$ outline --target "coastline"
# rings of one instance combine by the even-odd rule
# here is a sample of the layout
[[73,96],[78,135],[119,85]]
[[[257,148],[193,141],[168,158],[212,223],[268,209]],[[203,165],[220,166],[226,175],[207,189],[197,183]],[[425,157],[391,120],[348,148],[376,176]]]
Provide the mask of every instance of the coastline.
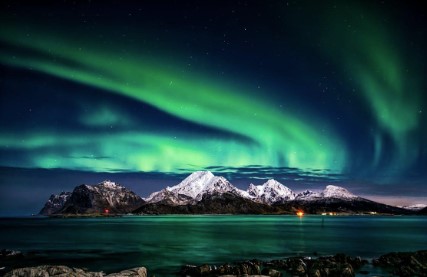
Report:
[[[171,276],[187,276],[191,277],[200,276],[226,276],[230,277],[249,276],[264,276],[269,277],[287,276],[316,277],[331,276],[352,277],[360,275],[373,276],[366,266],[378,269],[389,275],[405,277],[418,276],[423,277],[427,276],[427,249],[410,252],[391,252],[370,260],[357,256],[349,256],[343,253],[326,256],[298,256],[266,261],[255,259],[237,262],[233,261],[224,264],[182,265],[179,272],[171,273]],[[0,253],[0,276],[10,277],[27,276],[64,276],[87,277],[117,277],[121,276],[138,277],[156,276],[143,266],[129,269],[125,269],[117,273],[92,272],[83,268],[76,268],[65,265],[41,265],[26,267],[19,267],[21,259],[27,255],[18,251],[2,249]],[[14,265],[7,268],[2,265],[6,261]]]
[[[88,214],[59,214],[43,215],[39,215],[27,216],[29,217],[52,218],[101,218],[128,217],[151,216],[213,216],[217,215],[220,216],[281,216],[300,216],[296,213],[249,213],[245,214],[235,213],[188,213],[190,214],[182,213],[147,213],[135,214],[131,213],[125,214],[111,214],[93,213]],[[414,213],[412,214],[404,214],[382,213],[353,213],[337,212],[335,213],[306,213],[301,216],[323,216],[327,217],[346,216],[373,216],[371,217],[380,216],[409,216],[422,217],[427,215]]]

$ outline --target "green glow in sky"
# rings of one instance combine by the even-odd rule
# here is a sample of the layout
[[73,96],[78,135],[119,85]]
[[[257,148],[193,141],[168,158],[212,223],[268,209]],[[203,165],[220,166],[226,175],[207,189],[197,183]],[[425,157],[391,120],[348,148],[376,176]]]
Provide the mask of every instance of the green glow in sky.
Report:
[[[363,9],[354,3],[347,6],[344,12],[328,11],[323,19],[327,24],[321,33],[324,44],[323,50],[336,60],[334,61],[343,68],[347,78],[354,81],[378,125],[372,127],[374,139],[374,153],[372,161],[374,166],[380,161],[382,155],[393,156],[389,161],[389,169],[397,171],[413,164],[418,156],[419,151],[418,147],[419,143],[413,133],[420,129],[421,117],[422,90],[420,86],[422,78],[419,74],[420,70],[415,66],[416,62],[410,52],[401,52],[407,47],[402,47],[404,38],[394,26],[392,20],[386,21],[381,13],[373,13],[368,9]],[[385,137],[391,139],[394,144],[394,150],[391,154],[389,146],[386,151],[382,144]]]
[[[30,133],[25,140],[16,142],[12,137],[2,134],[2,144],[13,148],[42,149],[46,153],[34,155],[31,166],[73,168],[101,171],[123,170],[164,171],[172,172],[178,169],[194,167],[199,168],[216,165],[237,167],[246,165],[285,166],[306,169],[328,169],[340,171],[345,167],[347,151],[342,141],[320,118],[303,118],[279,109],[278,105],[267,98],[235,88],[205,74],[184,72],[170,66],[171,62],[154,62],[155,58],[145,58],[141,53],[129,53],[124,56],[115,54],[114,47],[107,49],[95,46],[89,42],[85,42],[85,47],[57,35],[33,32],[30,37],[16,30],[10,29],[1,31],[0,39],[19,50],[0,53],[0,61],[7,65],[34,70],[98,88],[146,103],[174,116],[199,124],[215,128],[248,138],[248,141],[195,136],[188,129],[176,134],[167,131],[158,133],[142,132],[128,132],[112,135],[86,138],[80,134]],[[133,124],[130,120],[118,118],[102,110],[90,117],[80,119],[90,127],[104,124]],[[109,157],[97,160],[89,159],[89,155]]]

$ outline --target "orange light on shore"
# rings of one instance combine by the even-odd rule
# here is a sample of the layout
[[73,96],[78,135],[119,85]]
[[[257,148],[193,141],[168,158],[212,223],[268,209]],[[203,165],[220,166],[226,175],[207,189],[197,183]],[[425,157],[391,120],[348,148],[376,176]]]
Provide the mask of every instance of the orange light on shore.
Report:
[[297,214],[296,212],[297,216],[301,217],[304,216],[304,212],[302,211],[297,211]]
[[109,209],[105,209],[104,212],[105,214],[109,214]]

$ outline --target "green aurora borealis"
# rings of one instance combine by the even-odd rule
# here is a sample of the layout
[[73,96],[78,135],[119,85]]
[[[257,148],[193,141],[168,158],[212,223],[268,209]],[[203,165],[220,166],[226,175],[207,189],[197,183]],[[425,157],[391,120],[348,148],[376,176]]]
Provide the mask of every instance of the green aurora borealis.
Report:
[[[409,166],[417,159],[419,152],[416,145],[420,143],[414,135],[417,131],[424,128],[422,124],[423,98],[423,64],[408,52],[407,48],[402,47],[401,37],[396,37],[396,31],[402,31],[395,23],[384,19],[380,12],[377,16],[371,11],[363,8],[359,5],[350,5],[337,16],[330,12],[325,18],[330,28],[328,33],[323,34],[325,40],[336,38],[342,38],[340,46],[325,47],[326,52],[342,63],[347,76],[359,85],[360,89],[376,120],[379,128],[374,132],[375,142],[375,155],[373,161],[373,165],[377,164],[381,158],[382,151],[386,151],[382,145],[383,136],[390,136],[393,141],[395,148],[392,155],[392,167]],[[336,24],[340,22],[345,24]]]
[[[2,36],[13,38],[7,41],[19,47],[25,47],[36,52],[34,56],[22,59],[11,54],[2,56],[2,61],[13,66],[26,67],[49,74],[96,87],[150,104],[163,111],[183,119],[241,135],[249,139],[246,143],[206,137],[193,138],[191,134],[183,134],[180,139],[171,139],[175,134],[162,134],[128,133],[115,135],[113,139],[99,139],[100,147],[96,156],[110,156],[114,153],[125,153],[125,160],[112,159],[104,165],[90,164],[79,160],[63,164],[60,157],[40,158],[35,161],[35,166],[46,167],[73,167],[104,171],[110,168],[141,171],[172,171],[177,168],[193,165],[200,168],[216,165],[238,167],[255,164],[265,166],[286,166],[290,167],[341,170],[345,159],[345,150],[334,133],[322,134],[312,127],[319,123],[304,121],[280,110],[267,100],[260,97],[248,98],[246,92],[216,83],[204,75],[175,73],[134,54],[129,54],[128,60],[114,59],[114,51],[92,50],[82,51],[64,38],[58,41],[35,34],[33,39],[22,38],[18,32]],[[30,148],[44,146],[37,143],[43,141],[49,144],[49,134],[31,135],[23,145],[16,145]],[[84,154],[79,151],[81,140],[77,137],[73,148],[73,138],[69,144],[75,152],[70,153],[78,156]],[[2,144],[14,145],[12,141],[6,141]],[[52,55],[57,59],[42,58]],[[99,123],[109,123],[102,118]],[[184,163],[180,158],[185,157]]]
[[[2,126],[0,130],[1,152],[0,165],[6,167],[66,169],[93,172],[146,172],[181,173],[218,166],[236,174],[242,168],[253,166],[264,168],[295,168],[299,170],[339,174],[347,179],[360,178],[393,183],[411,176],[419,183],[427,179],[422,169],[427,166],[425,112],[424,30],[415,27],[419,18],[397,13],[401,6],[392,2],[382,10],[381,4],[351,4],[295,2],[284,5],[279,1],[266,4],[226,4],[222,7],[211,3],[193,10],[190,1],[188,6],[168,8],[166,3],[115,7],[99,4],[87,4],[68,9],[59,5],[31,10],[12,4],[2,11],[0,61],[2,69],[15,79],[2,79],[2,108]],[[49,104],[47,92],[40,94],[25,78],[31,75],[33,79],[43,76],[42,87],[48,88],[55,96],[80,108],[70,110]],[[18,114],[21,99],[12,90],[20,91],[28,103],[43,103],[41,107],[34,106],[30,110],[45,109],[38,117],[24,115],[13,122],[12,115]],[[48,109],[67,118],[68,124],[54,123]],[[131,103],[133,108],[129,111],[122,102]],[[402,5],[409,11],[418,8]],[[100,96],[86,98],[91,92]],[[83,86],[88,92],[76,91]],[[17,126],[29,121],[22,129]]]

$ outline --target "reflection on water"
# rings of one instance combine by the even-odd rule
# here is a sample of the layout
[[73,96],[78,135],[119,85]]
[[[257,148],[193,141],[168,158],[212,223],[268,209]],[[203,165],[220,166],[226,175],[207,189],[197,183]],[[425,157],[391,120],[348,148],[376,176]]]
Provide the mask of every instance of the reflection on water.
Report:
[[427,217],[342,216],[338,217],[319,216],[138,216],[120,218],[60,219],[38,218],[0,219],[0,248],[18,249],[25,252],[36,251],[36,263],[60,263],[110,272],[138,266],[146,266],[150,272],[169,274],[177,271],[182,264],[221,263],[254,258],[263,259],[271,259],[297,255],[327,255],[342,252],[369,258],[393,251],[412,251],[427,247]]

